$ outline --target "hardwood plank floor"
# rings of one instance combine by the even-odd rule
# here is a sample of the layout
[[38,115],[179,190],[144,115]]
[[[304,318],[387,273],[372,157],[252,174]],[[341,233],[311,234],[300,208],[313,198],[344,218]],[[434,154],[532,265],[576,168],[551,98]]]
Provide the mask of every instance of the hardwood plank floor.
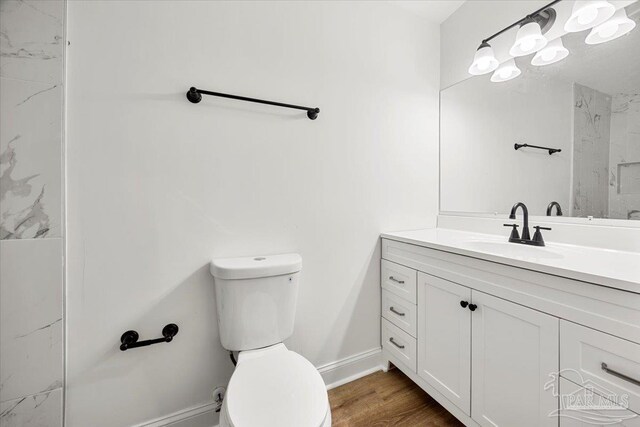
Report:
[[463,426],[458,420],[401,372],[397,369],[393,369],[386,373],[380,371],[329,391],[329,399],[331,404],[333,427],[370,427],[397,426],[402,427],[425,426],[443,427],[448,426]]

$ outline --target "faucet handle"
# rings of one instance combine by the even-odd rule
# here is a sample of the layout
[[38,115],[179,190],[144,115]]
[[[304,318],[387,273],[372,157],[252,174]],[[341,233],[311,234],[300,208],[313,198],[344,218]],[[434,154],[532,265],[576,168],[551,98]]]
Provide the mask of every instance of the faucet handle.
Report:
[[520,238],[520,236],[517,229],[518,228],[518,224],[502,224],[506,227],[512,227],[512,229],[510,237],[510,241],[513,240],[519,240]]
[[533,237],[532,241],[538,246],[545,246],[545,243],[542,234],[540,230],[552,230],[551,228],[547,227],[537,226],[533,226],[536,230]]

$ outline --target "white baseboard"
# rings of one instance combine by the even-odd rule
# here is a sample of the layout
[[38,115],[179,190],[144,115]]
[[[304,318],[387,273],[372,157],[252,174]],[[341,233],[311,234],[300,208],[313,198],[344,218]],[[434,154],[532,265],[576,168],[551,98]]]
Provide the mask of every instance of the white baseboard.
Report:
[[216,405],[213,401],[209,403],[181,410],[165,416],[161,417],[139,424],[133,427],[208,427],[217,426],[219,416],[215,411]]
[[[323,365],[317,368],[323,378],[328,390],[358,379],[377,371],[383,370],[382,348],[375,348],[340,360]],[[139,424],[133,427],[217,427],[219,417],[215,410],[215,402],[205,404],[178,411],[174,413]]]
[[375,348],[334,362],[321,366],[317,368],[323,378],[328,390],[342,385],[383,369],[382,360],[382,348]]

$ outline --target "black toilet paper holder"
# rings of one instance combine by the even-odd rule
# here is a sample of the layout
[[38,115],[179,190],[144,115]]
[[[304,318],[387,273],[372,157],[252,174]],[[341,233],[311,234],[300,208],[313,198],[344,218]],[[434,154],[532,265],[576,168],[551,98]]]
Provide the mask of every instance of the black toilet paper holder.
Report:
[[165,326],[162,331],[163,338],[160,338],[142,341],[138,341],[139,335],[137,331],[133,330],[126,331],[121,337],[120,351],[125,351],[132,348],[142,347],[164,342],[171,342],[179,330],[178,325],[171,323]]

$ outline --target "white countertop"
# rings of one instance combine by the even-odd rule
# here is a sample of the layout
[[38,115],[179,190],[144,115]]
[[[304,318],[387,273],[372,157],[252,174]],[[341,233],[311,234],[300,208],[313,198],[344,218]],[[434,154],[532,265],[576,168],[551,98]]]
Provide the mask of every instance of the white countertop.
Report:
[[623,290],[640,294],[640,253],[547,242],[545,247],[537,247],[514,243],[507,243],[509,231],[505,229],[505,237],[500,236],[439,228],[419,230],[384,233],[380,237],[393,240],[504,264]]

